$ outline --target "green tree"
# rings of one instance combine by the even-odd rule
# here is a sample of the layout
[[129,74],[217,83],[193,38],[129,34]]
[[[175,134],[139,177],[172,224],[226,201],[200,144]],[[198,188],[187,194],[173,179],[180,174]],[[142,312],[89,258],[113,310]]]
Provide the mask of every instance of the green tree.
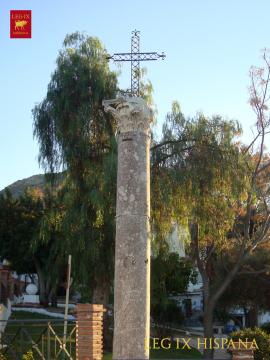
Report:
[[[11,264],[12,269],[19,274],[32,273],[37,273],[39,282],[39,287],[40,303],[47,306],[52,294],[56,291],[64,264],[63,261],[63,253],[61,250],[61,237],[57,230],[57,218],[52,217],[52,204],[55,203],[51,195],[45,194],[38,190],[28,191],[17,199],[14,199],[8,191],[0,196],[0,258],[8,260]],[[48,227],[48,219],[50,223]]]
[[[208,119],[200,113],[195,120],[185,119],[178,105],[174,104],[163,129],[163,137],[160,143],[154,143],[152,160],[153,164],[153,186],[157,191],[158,196],[153,199],[155,214],[154,226],[158,229],[162,239],[170,227],[172,219],[185,224],[189,223],[190,233],[190,255],[194,260],[202,277],[204,294],[204,327],[205,337],[209,338],[213,337],[213,314],[219,299],[243,265],[249,254],[261,244],[269,241],[269,178],[267,174],[269,167],[269,157],[265,152],[265,141],[269,125],[269,112],[267,104],[269,100],[269,91],[268,87],[270,70],[269,62],[264,55],[265,69],[252,68],[251,73],[251,92],[250,102],[257,116],[256,136],[250,146],[243,146],[236,141],[236,137],[240,134],[240,129],[236,122],[222,120],[218,115]],[[232,258],[232,265],[224,278],[215,277],[214,266],[215,262],[220,262],[223,251],[230,251]],[[255,228],[252,219],[256,214],[260,219]],[[212,358],[212,351],[205,351],[205,358]]]
[[[165,251],[160,251],[158,255],[152,257],[151,262],[151,314],[155,322],[156,322],[160,325],[164,322],[171,320],[177,321],[177,314],[181,315],[180,310],[176,303],[170,297],[185,292],[190,281],[195,281],[196,276],[196,272],[194,272],[191,261],[184,258],[180,258],[178,254]],[[174,311],[172,320],[171,318],[169,312],[171,307]]]
[[37,225],[42,217],[43,207],[40,201],[35,202],[28,196],[18,199],[14,199],[8,190],[0,196],[0,254],[1,260],[6,259],[10,261],[13,269],[19,273],[29,273],[33,272],[34,268],[33,264],[30,244],[35,236],[37,236]]
[[79,284],[85,284],[92,289],[92,301],[100,303],[107,303],[113,271],[114,227],[116,179],[116,143],[115,134],[116,128],[114,119],[103,111],[102,100],[116,97],[117,85],[116,73],[110,71],[106,57],[106,50],[97,38],[90,37],[76,33],[67,36],[57,59],[57,67],[52,76],[45,99],[33,109],[34,123],[34,133],[40,145],[39,161],[50,174],[60,170],[62,166],[65,171],[65,178],[62,193],[64,208],[62,222],[62,229],[65,235],[66,246],[73,255],[73,274]]
[[[218,303],[218,307],[224,308],[228,312],[233,307],[237,305],[243,308],[247,317],[246,327],[247,326],[253,327],[258,326],[258,312],[261,310],[265,311],[270,309],[270,252],[268,246],[260,246],[248,255],[240,270],[225,291]],[[224,278],[233,264],[231,254],[224,253],[222,257],[222,261],[215,265],[215,270],[216,274],[219,274],[220,278]]]

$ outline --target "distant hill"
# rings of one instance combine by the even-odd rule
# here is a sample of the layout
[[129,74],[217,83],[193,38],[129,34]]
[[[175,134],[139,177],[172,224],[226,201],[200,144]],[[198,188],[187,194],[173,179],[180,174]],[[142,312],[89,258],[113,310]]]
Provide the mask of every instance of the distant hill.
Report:
[[29,188],[43,188],[45,184],[45,178],[44,174],[40,174],[38,175],[34,175],[30,177],[20,180],[19,180],[8,186],[0,192],[1,193],[7,189],[7,188],[11,191],[12,195],[16,198],[23,194],[26,189]]

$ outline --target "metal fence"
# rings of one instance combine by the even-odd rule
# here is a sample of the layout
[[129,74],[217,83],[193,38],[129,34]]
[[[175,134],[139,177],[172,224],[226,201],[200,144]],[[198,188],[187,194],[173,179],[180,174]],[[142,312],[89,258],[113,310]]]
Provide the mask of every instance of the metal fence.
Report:
[[33,319],[29,320],[8,320],[5,330],[2,334],[0,332],[0,360],[48,360],[63,359],[76,360],[76,324],[75,320],[69,320],[67,323],[67,332],[65,337],[64,334],[64,321],[60,319],[50,320]]

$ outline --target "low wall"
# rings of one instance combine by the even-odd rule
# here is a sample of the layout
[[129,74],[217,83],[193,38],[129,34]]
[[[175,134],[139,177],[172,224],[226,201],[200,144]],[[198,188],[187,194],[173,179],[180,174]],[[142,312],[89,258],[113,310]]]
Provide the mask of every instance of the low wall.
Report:
[[[19,306],[21,307],[12,306],[12,311],[21,311],[33,313],[41,314],[55,318],[64,318],[64,314],[62,313],[55,312],[46,310],[46,309],[41,308],[37,308],[33,307],[34,308],[28,307]],[[67,319],[70,320],[74,320],[75,318],[74,316],[70,315],[68,315]]]

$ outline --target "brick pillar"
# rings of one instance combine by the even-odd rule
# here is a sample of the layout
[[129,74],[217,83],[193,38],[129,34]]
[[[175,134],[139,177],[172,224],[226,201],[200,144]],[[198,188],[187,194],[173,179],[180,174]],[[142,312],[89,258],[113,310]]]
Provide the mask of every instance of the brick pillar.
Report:
[[102,360],[103,356],[103,314],[106,310],[104,309],[103,305],[89,304],[78,304],[76,308],[77,317],[76,330],[76,360]]
[[252,345],[252,343],[244,343],[245,345],[242,344],[237,342],[234,342],[235,349],[232,349],[232,360],[254,360],[254,351]]

